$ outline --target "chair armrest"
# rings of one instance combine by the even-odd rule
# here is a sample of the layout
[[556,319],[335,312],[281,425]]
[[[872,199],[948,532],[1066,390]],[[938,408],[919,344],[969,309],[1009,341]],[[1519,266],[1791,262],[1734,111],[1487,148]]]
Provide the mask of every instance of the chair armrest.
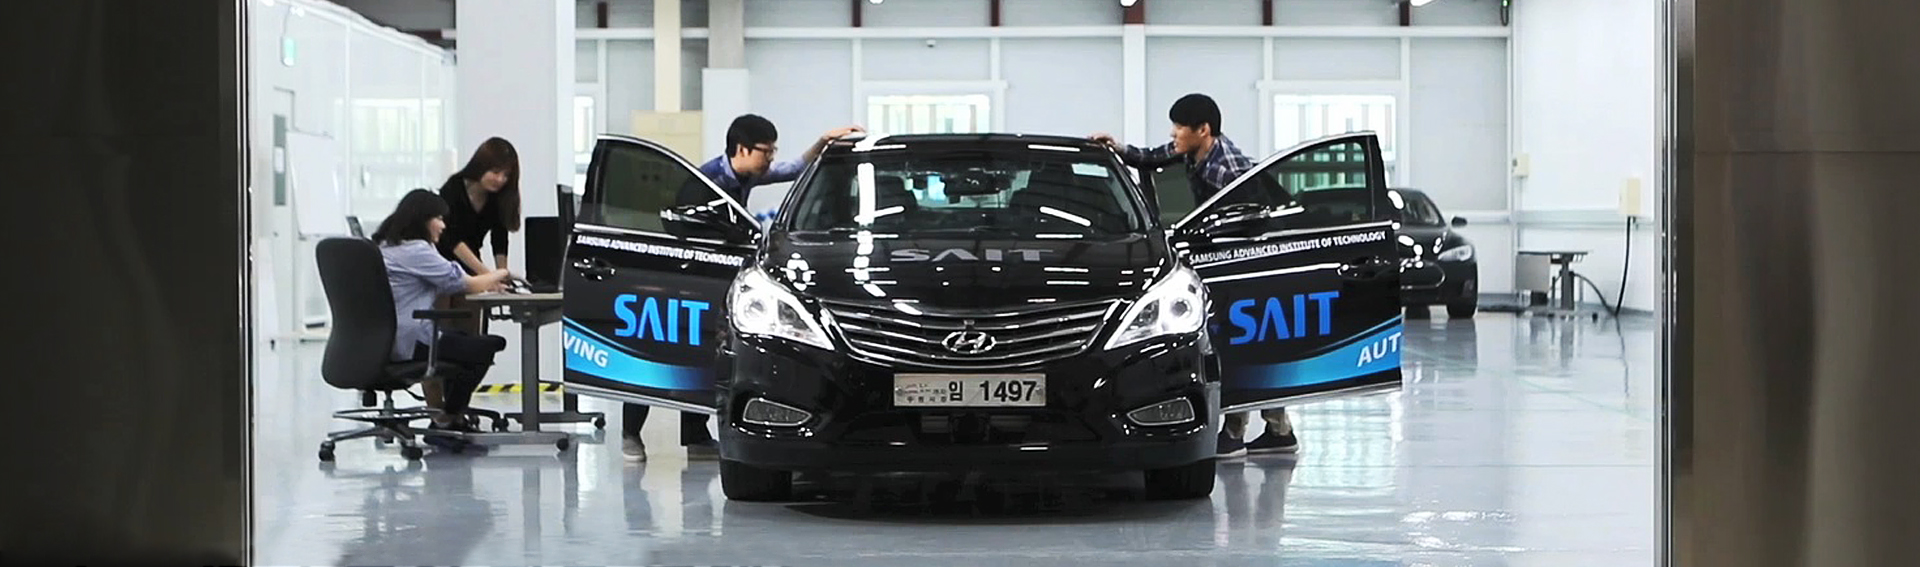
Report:
[[473,316],[473,312],[468,310],[437,309],[415,310],[412,315],[414,319],[432,320],[436,321],[443,320],[468,319]]

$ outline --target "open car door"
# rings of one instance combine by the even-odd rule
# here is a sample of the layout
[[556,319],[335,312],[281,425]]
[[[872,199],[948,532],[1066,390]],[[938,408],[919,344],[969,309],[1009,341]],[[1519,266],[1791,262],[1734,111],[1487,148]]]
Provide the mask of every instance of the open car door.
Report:
[[1400,344],[1402,312],[1399,300],[1399,264],[1378,139],[1373,133],[1353,133],[1308,142],[1270,158],[1202,202],[1173,226],[1172,240],[1206,283],[1210,298],[1210,333],[1223,370],[1222,409],[1240,411],[1285,405],[1314,398],[1334,397],[1397,388],[1401,383]]
[[716,362],[728,328],[726,296],[732,280],[752,254],[759,230],[744,208],[678,155],[658,144],[622,136],[602,136],[593,152],[580,211],[569,243],[565,268],[562,341],[565,352],[565,380],[569,391],[686,411],[714,414],[716,405],[714,382],[724,367]]

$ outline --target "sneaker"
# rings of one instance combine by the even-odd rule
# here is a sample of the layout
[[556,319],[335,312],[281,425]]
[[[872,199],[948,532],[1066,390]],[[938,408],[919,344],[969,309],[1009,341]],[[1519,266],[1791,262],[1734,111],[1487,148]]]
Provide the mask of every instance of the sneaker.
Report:
[[1241,440],[1230,435],[1223,431],[1219,435],[1216,456],[1219,458],[1232,458],[1245,456],[1248,452],[1246,444]]
[[1296,436],[1292,431],[1284,434],[1264,433],[1246,446],[1249,453],[1293,453],[1298,451],[1299,443]]
[[717,445],[714,441],[710,440],[700,442],[686,445],[687,456],[688,460],[692,461],[697,460],[717,460],[719,456]]
[[430,424],[426,431],[421,434],[422,442],[440,449],[456,452],[462,452],[472,446],[472,442],[457,435],[449,435],[445,433],[471,433],[462,422],[457,421],[452,423],[444,424],[436,422]]
[[634,461],[646,461],[646,456],[645,445],[638,437],[623,437],[622,448],[623,455],[627,460]]

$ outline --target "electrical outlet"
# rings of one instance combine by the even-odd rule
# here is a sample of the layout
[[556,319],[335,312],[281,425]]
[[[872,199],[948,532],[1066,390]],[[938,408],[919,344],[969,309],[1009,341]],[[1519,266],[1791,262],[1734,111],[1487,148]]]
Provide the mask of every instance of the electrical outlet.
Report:
[[1643,216],[1643,209],[1642,203],[1643,193],[1641,180],[1637,177],[1631,177],[1626,179],[1619,193],[1619,211],[1622,216],[1631,217]]
[[1513,176],[1518,177],[1527,177],[1530,173],[1530,160],[1527,154],[1522,153],[1513,157],[1511,164],[1511,171]]

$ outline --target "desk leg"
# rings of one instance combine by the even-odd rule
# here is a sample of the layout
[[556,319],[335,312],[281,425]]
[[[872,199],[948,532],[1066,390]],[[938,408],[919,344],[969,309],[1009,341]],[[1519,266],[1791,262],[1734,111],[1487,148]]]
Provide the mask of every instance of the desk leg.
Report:
[[1575,296],[1577,292],[1576,280],[1570,262],[1561,265],[1561,295],[1560,308],[1570,311],[1576,309]]
[[522,324],[522,358],[521,362],[522,374],[521,387],[523,408],[520,418],[523,432],[536,432],[541,430],[539,407],[539,367],[540,369],[538,323],[530,319]]

